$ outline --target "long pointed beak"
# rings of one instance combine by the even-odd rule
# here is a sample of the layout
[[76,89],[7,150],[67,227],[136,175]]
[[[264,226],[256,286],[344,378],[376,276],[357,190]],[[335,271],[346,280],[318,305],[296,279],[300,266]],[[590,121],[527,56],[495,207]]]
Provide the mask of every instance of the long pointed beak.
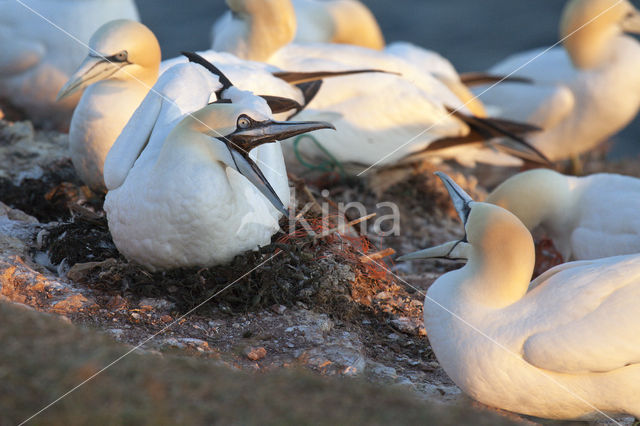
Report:
[[284,140],[298,135],[317,130],[324,129],[336,129],[332,124],[325,122],[288,122],[266,121],[259,125],[246,130],[240,130],[226,137],[236,148],[244,150],[247,152],[256,147],[266,143]]
[[234,163],[228,164],[248,179],[282,214],[288,217],[289,213],[277,194],[258,166],[248,155],[251,150],[265,143],[274,142],[292,137],[315,130],[324,129],[335,129],[331,124],[324,122],[286,122],[266,121],[249,129],[239,131],[220,139],[225,143],[230,152]]
[[435,172],[436,175],[442,180],[452,200],[454,206],[463,224],[466,225],[471,209],[470,204],[473,200],[457,183],[444,173],[440,172]]
[[234,149],[228,146],[234,162],[231,166],[251,182],[269,201],[272,205],[286,217],[289,217],[289,212],[275,191],[258,166],[249,156]]
[[398,257],[396,260],[401,261],[405,261],[423,259],[441,259],[460,260],[467,259],[468,255],[466,254],[469,244],[463,241],[451,241],[438,246],[418,251]]
[[57,102],[72,94],[98,81],[108,78],[128,63],[116,63],[110,62],[102,57],[90,55],[86,57],[82,64],[70,78],[68,82],[63,86],[57,96]]
[[634,9],[634,14],[624,19],[622,23],[622,28],[624,32],[635,34],[640,34],[640,11]]

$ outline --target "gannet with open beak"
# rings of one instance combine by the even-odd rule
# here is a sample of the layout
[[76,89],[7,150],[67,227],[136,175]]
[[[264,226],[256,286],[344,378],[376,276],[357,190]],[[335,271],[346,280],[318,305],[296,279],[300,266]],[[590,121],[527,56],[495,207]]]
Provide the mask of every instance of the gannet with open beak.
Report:
[[527,64],[516,75],[530,78],[537,83],[532,85],[510,83],[495,87],[480,97],[485,104],[501,107],[503,118],[527,121],[545,130],[531,138],[532,143],[554,161],[576,156],[592,149],[626,126],[636,115],[640,106],[640,43],[624,33],[640,34],[640,13],[628,0],[572,0],[567,3],[562,17],[561,32],[564,47],[555,48],[546,53],[541,49],[514,55],[492,68],[491,73],[508,74]]
[[[66,99],[61,103],[56,103],[56,96],[86,54],[86,45],[96,28],[109,21],[120,18],[139,20],[134,0],[77,0],[67,1],[33,0],[26,2],[19,2],[15,0],[0,0],[0,96],[8,99],[16,106],[24,110],[29,118],[38,125],[66,131],[74,108],[80,97],[79,93]],[[48,20],[62,29],[57,28],[46,20]]]
[[517,217],[498,206],[475,202],[445,174],[439,174],[446,186],[466,230],[466,238],[401,257],[400,260],[437,258],[467,260],[464,268],[442,275],[428,290],[424,305],[424,320],[431,345],[443,369],[466,394],[487,405],[532,416],[557,419],[590,419],[603,415],[629,414],[640,418],[640,323],[636,320],[640,305],[640,256],[622,256],[563,264],[546,272],[530,284],[534,263],[535,252],[531,234]]
[[[109,228],[118,250],[128,258],[151,270],[193,266],[210,266],[227,262],[240,253],[268,244],[272,235],[279,229],[278,220],[286,210],[288,198],[283,202],[272,186],[287,187],[287,177],[280,147],[275,141],[313,130],[331,127],[328,123],[312,122],[274,122],[266,100],[230,86],[221,99],[185,116],[168,134],[157,155],[139,155],[146,141],[118,138],[105,164],[105,176],[109,189],[105,202]],[[131,167],[123,176],[122,169]],[[269,181],[265,175],[276,181]],[[118,180],[114,176],[125,177]]]
[[212,29],[213,50],[233,53],[243,59],[261,61],[267,61],[274,51],[291,42],[302,43],[332,43],[351,44],[374,49],[383,49],[385,44],[381,29],[371,11],[358,0],[226,0],[230,10],[217,20]]
[[[314,44],[290,43],[295,33],[295,15],[293,5],[289,0],[258,2],[251,0],[235,0],[227,2],[233,13],[233,25],[219,25],[214,39],[213,50],[224,50],[248,59],[261,60],[290,71],[308,71],[318,69],[339,71],[363,67],[393,72],[401,75],[366,75],[325,82],[322,90],[302,113],[305,119],[324,119],[333,114],[331,121],[338,130],[336,135],[320,132],[316,134],[322,148],[309,143],[300,149],[306,156],[315,157],[327,151],[338,161],[361,164],[365,166],[393,164],[427,151],[440,158],[453,158],[466,165],[474,165],[478,161],[502,165],[517,165],[521,162],[494,149],[499,148],[512,154],[540,162],[542,156],[526,147],[524,153],[518,148],[497,145],[491,149],[476,149],[486,140],[499,136],[496,131],[508,130],[511,135],[521,135],[535,129],[530,126],[520,126],[516,123],[482,123],[483,130],[476,129],[475,124],[486,115],[483,106],[474,100],[451,65],[443,58],[405,43],[389,47],[382,52],[353,45],[320,43]],[[411,63],[414,58],[419,58],[419,67]],[[461,117],[471,112],[475,117]],[[451,110],[458,110],[459,114],[451,114]]]
[[116,20],[105,24],[96,31],[89,42],[90,50],[88,55],[59,93],[58,99],[63,99],[87,87],[73,115],[69,135],[69,146],[71,158],[79,177],[94,191],[102,192],[106,190],[103,177],[104,161],[111,147],[134,112],[157,80],[161,57],[160,46],[154,34],[143,24],[129,20]]
[[486,202],[501,206],[516,215],[530,231],[540,227],[545,231],[565,260],[586,260],[628,254],[640,253],[640,179],[614,174],[597,174],[584,177],[566,176],[551,170],[539,169],[518,174],[505,181],[490,194]]

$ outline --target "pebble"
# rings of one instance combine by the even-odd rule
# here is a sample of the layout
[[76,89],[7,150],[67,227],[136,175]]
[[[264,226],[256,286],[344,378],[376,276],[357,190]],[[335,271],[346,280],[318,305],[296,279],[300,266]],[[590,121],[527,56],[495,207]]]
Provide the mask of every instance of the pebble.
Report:
[[262,347],[256,347],[258,348],[251,347],[247,347],[244,352],[247,358],[252,361],[257,361],[265,358],[267,354],[266,348]]

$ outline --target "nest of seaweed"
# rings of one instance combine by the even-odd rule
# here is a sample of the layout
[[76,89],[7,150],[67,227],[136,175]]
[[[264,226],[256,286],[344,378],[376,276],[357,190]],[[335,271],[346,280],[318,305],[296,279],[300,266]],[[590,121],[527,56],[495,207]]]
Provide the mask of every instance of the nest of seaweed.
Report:
[[368,263],[365,256],[374,250],[366,238],[335,231],[332,223],[316,218],[307,218],[307,223],[311,225],[312,233],[297,222],[295,229],[274,235],[272,244],[237,256],[231,263],[207,268],[185,268],[153,273],[124,259],[117,251],[109,233],[106,218],[81,210],[68,222],[51,226],[43,240],[43,246],[53,264],[64,263],[71,267],[68,276],[77,282],[99,291],[134,298],[160,298],[174,303],[178,311],[184,312],[190,310],[215,296],[216,306],[224,311],[233,312],[256,310],[276,305],[292,306],[301,303],[312,306],[317,310],[345,319],[361,313],[370,307],[375,294],[396,288],[385,264],[378,261]]

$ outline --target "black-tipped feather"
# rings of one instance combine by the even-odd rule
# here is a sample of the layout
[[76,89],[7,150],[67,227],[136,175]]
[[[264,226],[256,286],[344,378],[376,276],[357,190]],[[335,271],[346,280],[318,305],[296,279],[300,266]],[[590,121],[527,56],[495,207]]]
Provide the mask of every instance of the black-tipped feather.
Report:
[[[519,135],[541,130],[537,127],[507,120],[476,117],[457,112],[449,108],[449,112],[467,124],[470,129],[470,133],[463,137],[444,138],[434,141],[425,149],[409,156],[410,159],[421,155],[445,149],[467,145],[479,145],[496,138],[503,139],[491,143],[491,146],[497,150],[529,162],[545,165],[551,165],[550,161],[543,154]],[[513,140],[518,148],[507,145],[506,139]]]
[[354,70],[333,72],[327,71],[305,72],[292,72],[282,71],[273,73],[274,76],[283,80],[288,83],[295,85],[333,77],[346,76],[365,73],[381,73],[399,75],[398,73],[375,69],[360,69],[358,70]]
[[303,96],[304,101],[303,105],[288,117],[287,121],[292,119],[308,106],[311,101],[315,98],[323,84],[323,80],[317,80],[308,82],[295,85],[301,92]]
[[[447,108],[449,112],[457,118],[466,123],[473,130],[484,136],[484,139],[489,140],[495,138],[508,138],[520,145],[528,151],[533,153],[544,163],[551,165],[550,161],[546,156],[517,133],[528,133],[531,126],[527,124],[523,124],[505,120],[496,120],[489,118],[482,118],[469,115]],[[506,128],[505,123],[509,123],[511,129],[521,128],[522,131],[515,132]],[[499,149],[500,144],[496,144],[496,148]],[[520,152],[512,148],[514,152]],[[536,128],[536,132],[541,129]]]
[[219,100],[222,98],[222,93],[229,88],[234,86],[233,84],[220,69],[195,52],[180,52],[191,62],[196,63],[202,66],[208,70],[219,78],[219,82],[222,84],[222,88],[215,92]]
[[265,95],[260,95],[268,104],[273,114],[277,114],[282,113],[293,110],[298,111],[302,110],[304,108],[301,104],[296,101],[292,99],[275,96]]
[[525,77],[492,75],[480,72],[461,73],[460,76],[461,82],[467,86],[474,86],[507,82],[529,84],[533,84],[533,80]]

